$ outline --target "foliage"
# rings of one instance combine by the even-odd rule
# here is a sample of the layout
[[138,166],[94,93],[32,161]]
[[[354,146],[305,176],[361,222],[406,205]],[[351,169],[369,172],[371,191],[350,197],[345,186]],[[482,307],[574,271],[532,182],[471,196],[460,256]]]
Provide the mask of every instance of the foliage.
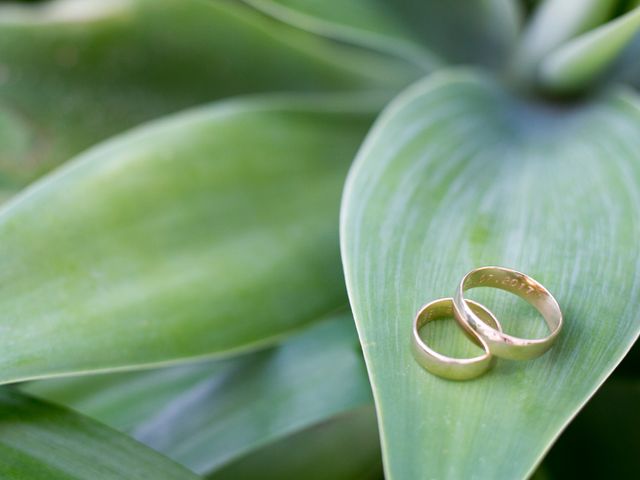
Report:
[[[546,0],[542,1],[334,0],[46,0],[0,4],[0,247],[0,360],[0,477],[9,479],[210,478],[412,479],[417,478],[564,478],[574,472],[631,478],[637,471],[638,347],[595,394],[638,339],[640,197],[640,81],[640,7],[635,0]],[[408,343],[412,316],[422,303],[450,294],[465,271],[489,263],[522,269],[542,281],[560,301],[567,325],[555,347],[540,359],[519,363],[499,362],[490,374],[472,382],[450,382],[427,374],[412,360]],[[493,310],[509,332],[526,336],[543,333],[533,313],[507,296],[482,292],[476,297]],[[450,322],[439,322],[428,338],[441,352],[470,356],[473,348]]]

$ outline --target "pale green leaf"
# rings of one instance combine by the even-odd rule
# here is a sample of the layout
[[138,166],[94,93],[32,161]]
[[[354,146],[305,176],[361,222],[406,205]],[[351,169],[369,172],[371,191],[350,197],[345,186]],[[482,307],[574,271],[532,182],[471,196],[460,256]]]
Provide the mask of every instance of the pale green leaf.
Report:
[[[593,103],[568,107],[529,103],[510,95],[491,79],[474,73],[444,72],[412,87],[390,105],[366,140],[352,168],[343,199],[341,227],[342,251],[348,289],[374,390],[388,480],[411,478],[526,478],[560,432],[629,350],[640,330],[638,313],[640,258],[637,247],[640,230],[640,112],[637,99],[632,93],[611,92]],[[526,362],[499,361],[495,369],[479,379],[466,382],[447,381],[427,373],[414,361],[410,349],[411,320],[422,303],[451,294],[465,272],[473,268],[496,263],[527,272],[551,290],[565,314],[566,325],[554,348],[541,358]],[[496,298],[494,289],[480,289],[490,293],[480,299],[497,314],[507,332],[523,336],[540,335],[545,331],[537,314],[504,292]],[[432,344],[444,353],[451,353],[460,334],[453,322],[441,322],[444,327]]]
[[[36,382],[24,387],[30,393],[64,404],[113,426],[125,430],[137,439],[201,474],[209,474],[240,457],[294,433],[372,402],[370,390],[351,316],[342,314],[323,321],[275,348],[231,359],[168,369]],[[362,452],[371,457],[371,448]]]
[[440,60],[424,46],[398,16],[392,5],[382,0],[319,1],[315,0],[244,0],[245,2],[266,13],[285,22],[320,35],[371,48],[403,58],[428,71],[440,65]]
[[346,304],[339,259],[337,225],[339,197],[346,171],[378,105],[351,95],[347,97],[296,97],[231,101],[179,115],[132,132],[87,152],[23,192],[0,210],[0,244],[2,248],[0,304],[3,314],[0,323],[0,383],[53,375],[142,366],[252,348],[268,343]]
[[374,407],[370,405],[349,412],[272,444],[227,466],[206,478],[210,480],[232,480],[245,479],[275,480],[290,479],[319,480],[383,480],[379,442]]
[[196,480],[196,475],[137,442],[96,422],[65,409],[29,397],[9,389],[2,389],[0,395],[0,477],[4,480],[117,480],[125,479],[148,480]]
[[601,78],[607,70],[640,30],[640,6],[620,17],[580,36],[551,52],[542,62],[540,66],[540,80],[545,87],[554,91],[571,92],[585,89]]
[[407,64],[357,49],[335,44],[268,18],[251,8],[236,1],[168,0],[71,1],[59,0],[29,5],[0,5],[0,170],[0,186],[7,196],[48,170],[95,143],[147,120],[191,106],[237,94],[276,91],[384,90],[388,96],[418,76],[419,72]]

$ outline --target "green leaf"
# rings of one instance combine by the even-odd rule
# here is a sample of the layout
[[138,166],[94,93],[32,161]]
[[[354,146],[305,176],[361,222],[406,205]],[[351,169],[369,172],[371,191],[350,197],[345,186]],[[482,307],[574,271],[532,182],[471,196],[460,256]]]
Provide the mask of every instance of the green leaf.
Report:
[[225,467],[219,471],[206,477],[210,480],[260,479],[265,480],[300,479],[311,480],[382,480],[383,477],[378,434],[374,409],[372,405],[354,410],[272,444]]
[[514,55],[514,68],[521,77],[525,78],[534,76],[540,61],[550,52],[563,44],[577,35],[597,26],[608,18],[613,12],[618,0],[546,0],[537,7],[523,34],[517,51]]
[[38,377],[142,366],[254,348],[273,341],[346,304],[339,259],[337,225],[339,197],[346,171],[378,105],[351,95],[344,97],[296,97],[230,101],[177,116],[137,130],[89,151],[22,193],[0,210],[1,273],[0,383]]
[[406,63],[330,42],[274,21],[238,2],[219,0],[212,2],[192,0],[124,0],[105,2],[101,0],[69,1],[59,0],[33,5],[0,5],[0,167],[0,187],[8,195],[72,156],[98,142],[147,120],[191,106],[237,94],[276,91],[382,90],[388,97],[420,74]]
[[[390,105],[367,138],[352,168],[343,198],[341,226],[342,253],[348,289],[376,400],[388,478],[526,478],[560,432],[624,356],[640,333],[640,321],[635,308],[639,300],[640,260],[636,242],[640,234],[640,114],[638,98],[630,92],[611,92],[590,104],[567,107],[530,103],[510,95],[493,80],[471,72],[444,72],[410,88]],[[451,294],[463,275],[472,268],[496,263],[526,272],[543,283],[557,297],[567,323],[555,346],[541,358],[527,362],[501,361],[485,376],[469,382],[447,381],[423,371],[410,355],[411,320],[422,303]],[[495,297],[496,289],[479,289],[489,294],[478,298],[496,314],[507,332],[522,336],[540,336],[544,331],[536,313],[505,292]],[[444,327],[431,344],[444,353],[458,353],[457,338],[465,339],[453,322],[440,322]]]
[[612,378],[603,386],[569,426],[556,443],[543,463],[548,478],[554,479],[571,478],[634,478],[640,469],[640,459],[638,455],[640,448],[640,434],[638,430],[640,415],[638,408],[640,404],[640,379],[618,379]]
[[[118,428],[123,429],[141,441],[201,474],[209,474],[240,457],[301,430],[371,402],[370,390],[351,316],[342,314],[321,322],[276,348],[225,360],[168,369],[36,382],[24,388],[32,394],[64,404]],[[371,448],[363,449],[363,455],[372,456]],[[361,466],[361,461],[347,465]]]
[[549,54],[542,62],[540,68],[540,80],[545,87],[554,91],[565,92],[573,92],[585,89],[601,78],[606,71],[640,30],[640,6],[626,14],[600,27],[578,37]]
[[431,70],[440,64],[440,60],[425,47],[421,45],[415,34],[410,31],[391,6],[380,0],[323,1],[303,0],[245,0],[245,2],[270,15],[292,25],[328,37],[371,48],[403,58],[427,70]]
[[63,408],[54,406],[4,388],[0,393],[0,476],[6,480],[69,480],[73,479],[94,480],[98,478],[102,480],[130,478],[154,480],[159,479],[175,479],[194,480],[199,477],[128,437]]

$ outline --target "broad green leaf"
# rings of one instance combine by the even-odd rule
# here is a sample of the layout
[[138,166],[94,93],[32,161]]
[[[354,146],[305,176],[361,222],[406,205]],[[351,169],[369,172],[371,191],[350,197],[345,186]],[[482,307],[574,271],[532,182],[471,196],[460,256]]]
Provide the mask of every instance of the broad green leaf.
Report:
[[640,30],[640,6],[620,17],[600,27],[578,37],[549,54],[540,65],[540,79],[544,86],[552,90],[564,92],[578,91],[586,88],[602,77],[606,69],[610,67],[623,50]]
[[0,188],[10,194],[53,167],[95,143],[147,120],[191,106],[237,94],[276,91],[384,90],[389,95],[418,76],[419,72],[407,64],[357,49],[338,45],[272,20],[239,2],[222,0],[124,0],[105,2],[101,0],[60,0],[31,5],[0,5],[0,170]]
[[532,77],[536,74],[537,66],[544,56],[575,36],[597,26],[608,18],[612,13],[618,0],[546,0],[537,7],[522,36],[519,47],[514,55],[514,68],[521,77]]
[[[637,97],[630,92],[611,92],[590,104],[568,106],[528,103],[512,96],[490,78],[471,72],[443,72],[413,86],[391,104],[367,138],[352,168],[343,198],[341,226],[342,252],[348,290],[373,387],[388,478],[526,478],[560,432],[624,356],[640,332],[638,315],[640,258],[637,247],[640,226],[640,111]],[[469,382],[447,381],[425,372],[412,358],[409,341],[413,316],[422,303],[451,294],[463,275],[472,268],[492,264],[509,266],[532,275],[552,291],[565,314],[566,325],[554,348],[541,358],[526,362],[502,361],[487,375]],[[495,289],[481,289],[490,293],[479,299],[497,315],[507,332],[522,336],[540,335],[545,331],[537,315],[506,294],[495,297]],[[432,343],[445,354],[455,351],[457,337],[465,338],[450,321]]]
[[544,471],[549,479],[578,478],[634,478],[640,470],[640,459],[638,455],[640,448],[640,433],[637,428],[640,423],[640,413],[638,409],[640,402],[640,379],[619,379],[611,378],[601,389],[573,421],[559,439],[543,462]]
[[293,479],[318,480],[383,480],[379,441],[374,408],[370,405],[349,412],[268,446],[229,465],[206,478],[210,480],[227,480],[250,479],[272,480]]
[[[129,433],[141,441],[201,474],[209,474],[239,457],[291,434],[371,402],[370,390],[351,316],[342,314],[321,322],[275,348],[230,359],[167,369],[43,381],[29,384],[24,388],[32,394],[67,405],[79,411]],[[371,449],[364,451],[370,456]]]
[[431,70],[439,65],[440,60],[425,47],[421,45],[415,34],[404,24],[391,4],[383,0],[318,1],[314,0],[245,0],[245,2],[266,13],[285,22],[318,34],[356,44],[373,48],[405,59],[427,70]]
[[70,411],[29,397],[9,389],[2,389],[0,395],[0,477],[5,480],[111,480],[131,479],[196,480],[196,475],[126,436]]
[[85,153],[10,201],[0,212],[1,273],[0,383],[56,375],[143,366],[254,348],[272,341],[346,304],[338,251],[338,204],[345,173],[378,105],[352,95],[345,97],[296,97],[231,101],[188,112],[132,132]]

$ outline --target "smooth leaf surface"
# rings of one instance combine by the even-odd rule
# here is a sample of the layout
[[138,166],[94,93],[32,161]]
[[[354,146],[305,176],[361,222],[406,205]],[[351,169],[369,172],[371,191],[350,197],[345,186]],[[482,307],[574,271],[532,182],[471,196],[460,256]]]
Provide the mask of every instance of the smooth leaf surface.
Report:
[[0,321],[1,382],[55,375],[156,364],[253,348],[277,339],[346,304],[338,251],[338,204],[345,173],[378,105],[352,96],[232,101],[186,113],[132,132],[84,154],[13,199],[0,212],[1,279],[0,304],[4,315]]
[[407,63],[334,43],[275,21],[238,2],[223,0],[124,0],[105,2],[101,0],[59,1],[30,5],[0,5],[0,170],[0,187],[9,195],[60,163],[96,143],[145,121],[195,105],[237,94],[277,91],[383,90],[389,96],[420,74]]
[[[630,92],[612,92],[587,105],[560,106],[526,103],[506,92],[490,78],[469,72],[444,72],[410,88],[388,107],[366,140],[352,168],[343,199],[341,227],[342,251],[348,289],[374,391],[388,478],[526,478],[566,424],[615,367],[639,335],[640,319],[637,314],[640,255],[636,246],[640,231],[640,111],[637,98]],[[462,275],[474,267],[499,264],[527,272],[550,289],[564,311],[566,326],[552,350],[537,360],[522,362],[500,361],[491,373],[469,382],[451,382],[424,372],[412,358],[409,341],[413,316],[422,303],[452,294]],[[509,295],[490,295],[497,290],[481,289],[490,293],[479,299],[496,313],[507,332],[522,336],[538,336],[545,333],[537,314]],[[454,353],[459,331],[452,322],[442,322],[444,327],[431,343],[443,353]]]
[[441,61],[421,43],[417,37],[404,23],[390,3],[383,0],[320,1],[310,0],[245,0],[245,2],[266,13],[285,22],[321,35],[368,47],[403,58],[428,71],[438,66]]
[[640,30],[640,6],[612,21],[580,36],[551,53],[543,61],[540,67],[540,75],[542,83],[548,88],[558,91],[576,91],[584,89],[603,77],[606,69],[611,66],[624,49]]
[[[211,474],[236,459],[234,468],[247,468],[239,458],[294,433],[371,403],[371,394],[351,316],[343,314],[322,321],[278,347],[230,359],[167,369],[35,382],[23,388],[32,394],[67,405],[117,428],[124,430],[135,438],[201,474]],[[376,457],[378,443],[373,421],[373,440],[363,446],[362,456],[335,465],[346,470],[362,468],[364,458]],[[325,434],[302,434],[302,436],[323,446]],[[352,420],[370,433],[372,426],[364,420]],[[295,463],[284,459],[278,468],[293,468]],[[301,457],[314,456],[309,446],[300,452]],[[354,435],[361,435],[359,427],[354,429]],[[335,426],[344,431],[349,426]]]
[[383,480],[382,466],[374,406],[368,405],[351,411],[270,445],[227,466],[206,478],[213,480],[259,479],[266,480],[299,479],[312,480]]
[[199,477],[139,443],[96,422],[65,409],[29,397],[9,389],[3,389],[0,394],[0,476],[6,480],[102,480],[139,479],[194,480]]

